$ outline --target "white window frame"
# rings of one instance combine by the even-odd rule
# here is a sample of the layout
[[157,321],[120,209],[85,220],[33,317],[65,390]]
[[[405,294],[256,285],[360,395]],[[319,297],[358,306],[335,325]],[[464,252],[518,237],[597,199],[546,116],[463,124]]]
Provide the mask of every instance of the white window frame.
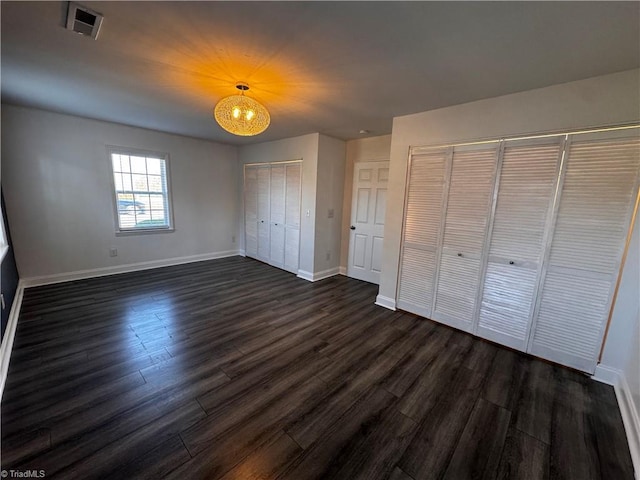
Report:
[[[158,233],[166,233],[175,231],[173,216],[173,206],[171,184],[170,161],[168,153],[134,148],[108,145],[107,148],[107,157],[109,165],[109,171],[113,209],[115,225],[115,231],[117,236],[123,236]],[[120,226],[118,206],[118,199],[116,190],[112,154],[150,157],[162,159],[165,163],[165,172],[167,207],[167,225],[143,227],[138,227],[124,228]]]

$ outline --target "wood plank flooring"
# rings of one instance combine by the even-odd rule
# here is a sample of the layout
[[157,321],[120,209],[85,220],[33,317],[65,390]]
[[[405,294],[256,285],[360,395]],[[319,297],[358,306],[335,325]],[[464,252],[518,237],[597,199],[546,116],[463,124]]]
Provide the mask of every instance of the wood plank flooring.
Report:
[[633,479],[631,459],[613,389],[583,375],[480,340],[411,314],[390,311],[374,305],[377,286],[339,276],[312,283],[253,260],[238,257],[28,289],[25,294],[2,405],[2,469],[44,470],[47,478],[178,479],[383,479],[406,480],[433,479]]

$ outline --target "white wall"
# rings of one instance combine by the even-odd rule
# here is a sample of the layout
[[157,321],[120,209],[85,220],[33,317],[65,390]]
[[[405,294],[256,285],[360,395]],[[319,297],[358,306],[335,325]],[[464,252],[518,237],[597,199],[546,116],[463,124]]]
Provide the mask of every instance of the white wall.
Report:
[[[9,214],[18,267],[22,278],[56,275],[83,270],[106,269],[133,263],[166,260],[171,258],[232,252],[239,247],[231,241],[238,219],[236,148],[170,134],[21,107],[2,105],[2,182]],[[105,145],[114,145],[169,153],[175,232],[116,237],[110,164]],[[110,246],[118,249],[118,257],[109,257]]]
[[[241,247],[244,251],[243,190],[242,165],[248,163],[274,162],[292,160],[303,160],[302,185],[302,208],[300,248],[300,262],[299,269],[310,273],[314,273],[315,218],[316,214],[316,190],[318,161],[319,133],[312,134],[276,141],[268,142],[240,147],[238,155],[240,161],[238,168],[237,196],[240,207],[236,223],[236,230],[241,241]],[[308,209],[310,216],[305,216]]]
[[629,248],[606,342],[601,361],[607,367],[620,371],[624,374],[636,412],[640,413],[640,219],[637,215]]
[[619,124],[640,120],[640,88],[640,69],[598,77],[465,104],[412,115],[394,118],[391,144],[390,175],[385,226],[384,253],[379,296],[395,300],[399,260],[408,151],[410,146],[452,143],[468,140],[496,138],[515,135]]
[[377,161],[389,161],[391,145],[391,135],[385,135],[367,138],[351,140],[346,143],[346,159],[344,179],[344,188],[342,230],[340,265],[346,271],[348,259],[349,243],[350,239],[349,230],[351,223],[351,213],[352,205],[354,164],[358,162]]
[[[342,229],[343,191],[345,168],[346,145],[344,141],[320,134],[319,141],[317,179],[316,212],[314,273],[337,270],[340,264],[340,256]],[[329,210],[333,210],[333,218],[329,218]]]

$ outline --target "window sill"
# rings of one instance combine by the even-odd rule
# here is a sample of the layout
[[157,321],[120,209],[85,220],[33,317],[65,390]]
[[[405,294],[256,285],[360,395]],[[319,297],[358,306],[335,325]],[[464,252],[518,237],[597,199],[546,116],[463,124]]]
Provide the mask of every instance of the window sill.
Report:
[[147,229],[125,230],[118,230],[115,232],[116,236],[128,236],[143,235],[154,234],[171,233],[175,232],[175,228],[171,227],[169,228],[161,228]]

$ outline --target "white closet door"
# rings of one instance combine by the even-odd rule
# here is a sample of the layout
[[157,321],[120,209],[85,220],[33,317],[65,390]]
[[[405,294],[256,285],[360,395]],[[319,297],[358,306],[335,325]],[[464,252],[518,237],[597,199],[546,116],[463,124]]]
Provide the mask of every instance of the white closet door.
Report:
[[300,161],[282,163],[251,165],[245,166],[245,249],[247,256],[253,257],[277,267],[285,269],[294,273],[298,273],[299,259],[301,192],[301,179],[302,167]]
[[612,294],[618,274],[626,236],[637,194],[637,180],[640,161],[640,143],[637,129],[630,131],[609,132],[571,136],[565,158],[565,169],[549,257],[529,347],[531,353],[556,362],[588,372],[594,372],[611,304]]
[[258,208],[257,204],[258,200],[257,173],[257,168],[253,166],[245,166],[244,173],[244,191],[245,217],[245,255],[257,259],[258,233]]
[[476,333],[480,336],[520,350],[525,350],[533,313],[536,292],[543,259],[547,226],[552,208],[564,141],[560,136],[549,139],[543,139],[507,142],[504,146],[497,189],[497,198],[492,222],[488,262],[485,275],[477,329]]
[[270,264],[283,269],[285,261],[285,165],[272,165],[270,179]]
[[284,269],[297,274],[299,266],[299,239],[300,233],[299,228],[286,227],[284,233],[285,236]]
[[270,258],[269,263],[274,266],[280,268],[284,268],[285,258],[285,226],[282,224],[272,224],[270,227]]
[[451,175],[446,210],[443,240],[437,280],[433,319],[466,331],[471,331],[474,321],[482,261],[482,253],[484,247],[493,192],[499,144],[495,144],[454,147],[452,160]]
[[299,248],[300,226],[300,217],[301,175],[302,171],[301,162],[285,164],[285,216],[284,220],[285,226],[284,237],[284,268],[287,270],[297,274],[299,266]]
[[419,150],[415,149],[410,160],[401,259],[397,304],[399,308],[427,317],[431,317],[437,262],[437,253],[441,239],[442,223],[442,214],[448,178],[450,156],[452,149]]
[[257,166],[257,187],[258,193],[257,198],[258,224],[258,259],[269,263],[270,255],[270,218],[269,214],[270,198],[270,166]]

